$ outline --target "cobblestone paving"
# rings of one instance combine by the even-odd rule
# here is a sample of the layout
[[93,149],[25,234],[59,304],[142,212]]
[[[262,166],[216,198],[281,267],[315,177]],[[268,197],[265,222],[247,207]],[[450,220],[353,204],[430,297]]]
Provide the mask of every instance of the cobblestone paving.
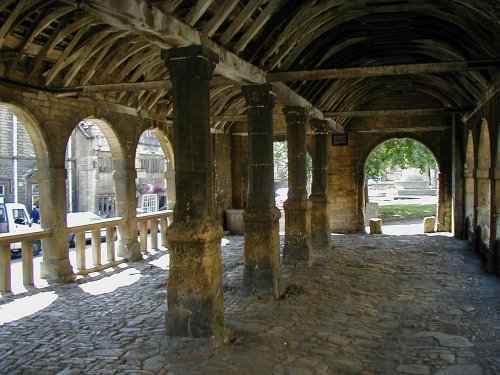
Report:
[[[500,278],[485,273],[477,254],[468,249],[467,243],[444,235],[391,236],[333,235],[335,249],[317,253],[313,266],[284,267],[283,271],[287,289],[286,294],[278,301],[263,298],[238,296],[242,273],[243,237],[231,236],[223,238],[224,277],[227,335],[225,343],[216,346],[210,339],[169,338],[164,335],[164,322],[168,252],[160,251],[143,262],[81,280],[75,284],[36,289],[21,295],[5,295],[0,298],[0,357],[0,374],[284,374],[297,375],[320,374],[384,374],[489,375],[500,374]],[[17,320],[24,306],[28,306],[33,310]]]

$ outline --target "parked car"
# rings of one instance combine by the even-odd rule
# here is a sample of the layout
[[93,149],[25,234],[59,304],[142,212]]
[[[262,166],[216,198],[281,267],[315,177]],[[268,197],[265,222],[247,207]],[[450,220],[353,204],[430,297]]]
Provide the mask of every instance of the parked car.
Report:
[[[29,216],[25,205],[17,203],[0,203],[0,233],[18,234],[29,231],[42,229],[40,225],[32,222]],[[12,256],[21,256],[22,247],[21,241],[10,245]],[[35,240],[33,243],[33,255],[39,255],[42,249],[40,240]]]
[[[104,220],[100,216],[94,213],[86,211],[87,212],[77,212],[67,213],[67,223],[68,227],[73,226],[91,224]],[[76,237],[74,233],[68,234],[68,239],[70,247],[75,247]],[[85,231],[85,238],[86,242],[90,242],[92,237],[92,231]],[[101,228],[101,241],[106,241],[106,228]]]

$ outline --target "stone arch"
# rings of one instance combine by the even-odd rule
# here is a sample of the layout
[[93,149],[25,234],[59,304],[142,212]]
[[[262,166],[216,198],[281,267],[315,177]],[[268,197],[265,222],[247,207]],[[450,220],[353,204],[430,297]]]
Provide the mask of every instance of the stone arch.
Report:
[[[358,167],[358,176],[361,181],[358,185],[358,200],[360,203],[360,211],[361,217],[365,219],[368,200],[367,182],[365,176],[365,168],[368,160],[377,147],[378,147],[384,143],[393,139],[402,139],[406,138],[421,144],[429,150],[435,159],[438,171],[442,171],[442,160],[437,156],[439,155],[435,146],[431,144],[425,139],[413,134],[408,134],[388,134],[380,137],[363,150],[361,150]],[[437,183],[438,189],[438,203],[436,216],[438,218],[442,217],[446,214],[444,198],[445,194],[443,190],[443,184],[441,172],[438,172],[438,179]],[[451,220],[447,219],[446,220],[440,219],[443,221],[451,222]],[[441,230],[439,225],[437,230]]]
[[[75,121],[75,126],[66,144],[68,192],[70,196],[68,200],[68,211],[91,211],[103,215],[115,214],[114,198],[116,189],[116,182],[113,178],[115,172],[130,169],[130,164],[128,152],[134,145],[124,141],[120,138],[119,133],[107,119],[90,116],[86,116]],[[90,124],[97,125],[102,136],[96,135]],[[105,138],[105,142],[100,142],[101,138]],[[109,198],[104,197],[109,193]]]
[[52,162],[52,158],[49,149],[46,135],[36,118],[30,112],[20,105],[8,102],[0,102],[0,107],[4,108],[20,119],[25,126],[28,133],[33,144],[34,149],[37,161],[37,165],[41,168],[47,168],[51,166]]
[[490,177],[491,161],[491,151],[490,134],[488,124],[486,120],[483,120],[480,131],[478,147],[476,176],[477,184],[477,217],[476,226],[478,233],[477,239],[481,242],[479,245],[480,249],[486,251],[489,247],[489,243],[491,223],[491,181]]
[[473,241],[476,215],[475,214],[475,186],[474,175],[475,165],[474,142],[474,138],[471,130],[468,131],[467,138],[464,173],[465,187],[465,198],[464,207],[466,238],[471,242]]

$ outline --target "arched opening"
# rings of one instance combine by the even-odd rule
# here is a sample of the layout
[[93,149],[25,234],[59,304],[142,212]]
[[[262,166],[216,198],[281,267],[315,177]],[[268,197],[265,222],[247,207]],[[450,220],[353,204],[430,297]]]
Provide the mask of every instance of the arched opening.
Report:
[[424,232],[423,221],[426,217],[436,217],[438,198],[438,164],[434,155],[424,144],[409,138],[393,138],[385,141],[376,146],[369,154],[364,164],[364,217],[367,226],[370,218],[381,218],[385,234],[412,234]]
[[474,237],[475,219],[474,209],[475,205],[475,195],[474,172],[475,165],[474,160],[474,142],[472,133],[470,130],[467,137],[466,153],[464,173],[465,181],[465,208],[464,206],[465,218],[466,237],[471,243]]
[[[282,211],[280,221],[280,232],[284,233],[285,217],[283,210],[283,203],[288,199],[288,145],[286,141],[273,141],[274,181],[275,201],[276,207]],[[312,156],[307,148],[306,157],[306,185],[307,195],[311,192],[312,172]]]
[[139,139],[136,151],[135,164],[137,173],[136,186],[137,207],[142,211],[147,212],[157,211],[161,209],[173,209],[172,194],[169,194],[169,190],[175,189],[173,175],[173,162],[168,154],[170,144],[165,136],[162,143],[154,130],[145,130]]
[[113,172],[124,167],[123,155],[119,141],[114,131],[106,121],[99,119],[88,118],[79,122],[71,134],[66,150],[67,186],[67,212],[91,212],[103,217],[111,217],[116,215],[116,203],[115,182],[113,178]]
[[490,136],[487,122],[484,120],[481,126],[478,151],[478,166],[476,174],[477,178],[477,231],[478,233],[477,238],[480,243],[480,250],[486,250],[489,248],[491,209],[491,181],[490,177],[491,159]]

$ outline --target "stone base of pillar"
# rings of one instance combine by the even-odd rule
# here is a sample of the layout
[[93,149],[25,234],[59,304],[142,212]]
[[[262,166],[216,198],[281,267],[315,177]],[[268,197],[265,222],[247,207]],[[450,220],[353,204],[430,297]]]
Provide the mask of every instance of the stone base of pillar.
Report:
[[276,298],[280,297],[284,291],[282,281],[280,255],[279,230],[279,219],[281,215],[279,210],[275,207],[267,209],[246,209],[243,214],[244,232],[244,253],[245,263],[243,275],[243,280],[242,293],[246,295],[252,294],[273,296]]
[[311,208],[312,204],[309,200],[297,201],[286,200],[283,205],[285,213],[285,241],[283,251],[283,260],[284,264],[295,264],[300,261],[305,261],[312,262],[311,226]]
[[170,268],[167,289],[167,297],[168,309],[165,316],[167,335],[173,336],[196,337],[214,337],[219,340],[224,337],[224,315],[222,269],[221,246],[222,228],[216,221],[210,222],[175,222],[168,228],[166,232],[170,257]]
[[311,213],[311,235],[313,248],[324,249],[332,248],[331,233],[328,216],[328,200],[326,194],[312,194],[308,197],[312,204]]
[[136,240],[132,242],[128,242],[124,240],[119,239],[117,245],[117,255],[123,258],[127,258],[129,261],[134,262],[142,260],[143,258],[140,247],[140,243]]
[[76,276],[74,272],[73,273],[73,268],[68,258],[60,260],[53,259],[49,260],[43,260],[40,265],[41,267],[41,277],[45,279],[49,282],[55,282],[60,284],[64,284],[73,282],[76,280]]

